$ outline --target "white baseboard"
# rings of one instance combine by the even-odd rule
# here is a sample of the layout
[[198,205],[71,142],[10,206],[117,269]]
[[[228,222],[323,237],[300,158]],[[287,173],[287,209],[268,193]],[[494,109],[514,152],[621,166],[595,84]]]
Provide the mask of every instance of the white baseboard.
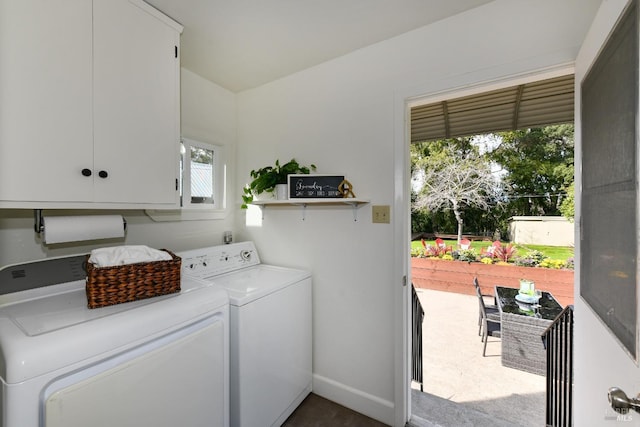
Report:
[[394,402],[389,401],[348,386],[328,378],[315,374],[313,376],[313,393],[379,421],[388,425],[394,425],[395,414]]

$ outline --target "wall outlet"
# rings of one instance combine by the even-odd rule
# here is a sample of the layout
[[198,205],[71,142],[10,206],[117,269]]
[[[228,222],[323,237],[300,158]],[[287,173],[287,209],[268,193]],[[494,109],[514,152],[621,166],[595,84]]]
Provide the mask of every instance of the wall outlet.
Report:
[[390,205],[372,205],[372,223],[390,223]]

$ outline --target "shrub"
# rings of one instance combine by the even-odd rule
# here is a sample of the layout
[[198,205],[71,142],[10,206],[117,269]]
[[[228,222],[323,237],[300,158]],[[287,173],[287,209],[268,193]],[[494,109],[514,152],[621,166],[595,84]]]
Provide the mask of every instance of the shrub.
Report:
[[536,267],[539,263],[534,259],[526,257],[522,258],[516,258],[514,263],[518,266],[529,267]]
[[514,256],[517,250],[514,244],[510,243],[505,245],[496,246],[493,252],[493,256],[501,262],[508,263],[510,259]]
[[452,255],[453,255],[453,258],[460,261],[473,262],[477,261],[478,257],[477,252],[473,249],[459,249],[461,250],[454,251]]
[[526,253],[523,257],[519,257],[515,259],[515,264],[519,266],[532,267],[539,266],[542,261],[548,258],[541,252],[537,250],[531,250]]
[[526,257],[532,259],[538,264],[549,257],[543,255],[545,254],[537,250],[533,250],[528,252],[527,251]]
[[411,248],[411,257],[424,257],[424,250],[419,248]]
[[[433,257],[442,258],[446,254],[452,252],[452,246],[438,245],[433,246],[429,245],[422,239],[421,242],[424,248],[424,252],[425,256],[429,257]],[[449,258],[452,260],[454,257]]]
[[561,260],[547,258],[547,259],[543,260],[539,265],[539,267],[546,268],[557,269],[561,269],[565,267],[566,265],[565,261]]
[[423,238],[421,241],[422,248],[414,245],[411,250],[411,256],[421,258],[434,258],[467,262],[480,262],[484,264],[514,265],[525,267],[535,267],[555,269],[574,269],[574,259],[570,258],[565,261],[557,259],[548,258],[544,253],[538,250],[528,250],[525,255],[516,258],[516,245],[511,243],[505,244],[498,241],[494,242],[489,248],[483,247],[482,248],[458,249],[454,251],[452,246],[446,246],[442,240],[434,245],[430,245]]

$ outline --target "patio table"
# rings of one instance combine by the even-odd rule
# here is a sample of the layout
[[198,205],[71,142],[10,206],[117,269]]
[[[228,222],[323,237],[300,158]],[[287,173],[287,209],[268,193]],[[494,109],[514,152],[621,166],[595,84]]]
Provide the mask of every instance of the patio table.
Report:
[[546,375],[546,352],[542,342],[541,335],[553,321],[562,310],[562,306],[558,303],[551,293],[544,291],[538,305],[526,304],[515,299],[520,289],[499,286],[495,286],[495,293],[501,317],[501,339],[502,343],[501,360],[503,366],[509,367],[540,375]]

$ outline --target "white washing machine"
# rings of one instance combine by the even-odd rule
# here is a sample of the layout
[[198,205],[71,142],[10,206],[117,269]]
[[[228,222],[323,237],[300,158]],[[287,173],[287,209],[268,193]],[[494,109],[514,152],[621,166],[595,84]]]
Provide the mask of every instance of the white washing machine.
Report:
[[252,241],[231,244],[187,251],[179,254],[183,258],[182,271],[184,276],[188,275],[225,288],[229,294],[230,308],[230,387],[231,393],[230,422],[233,427],[255,427],[280,426],[312,390],[312,323],[311,274],[307,271],[262,264]]
[[229,318],[227,293],[218,287],[183,277],[179,293],[95,309],[86,308],[84,256],[73,256],[4,267],[0,272],[0,416],[2,427],[123,427],[228,426],[228,338]]

